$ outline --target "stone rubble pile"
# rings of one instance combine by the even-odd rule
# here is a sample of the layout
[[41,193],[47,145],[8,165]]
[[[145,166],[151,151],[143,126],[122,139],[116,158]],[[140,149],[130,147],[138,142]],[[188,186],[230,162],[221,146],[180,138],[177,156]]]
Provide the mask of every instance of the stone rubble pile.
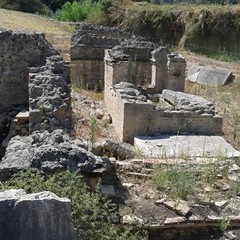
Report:
[[53,173],[59,169],[66,170],[75,171],[79,170],[82,174],[89,174],[93,173],[95,169],[100,168],[107,170],[111,169],[111,160],[108,158],[104,158],[98,157],[84,149],[86,147],[83,142],[77,139],[73,140],[62,130],[56,130],[51,133],[47,132],[48,131],[42,132],[35,131],[29,136],[16,136],[11,139],[6,150],[5,155],[0,163],[0,178],[5,179],[9,177],[13,174],[30,167],[39,169],[47,173]]

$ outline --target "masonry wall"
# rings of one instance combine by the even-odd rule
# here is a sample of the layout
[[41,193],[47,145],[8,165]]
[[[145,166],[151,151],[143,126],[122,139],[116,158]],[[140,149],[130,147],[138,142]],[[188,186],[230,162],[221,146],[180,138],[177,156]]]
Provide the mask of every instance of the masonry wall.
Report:
[[132,142],[134,136],[151,136],[164,133],[173,134],[190,133],[194,134],[215,135],[222,135],[222,119],[219,115],[203,114],[198,115],[193,112],[175,111],[174,110],[170,111],[169,110],[165,111],[155,109],[152,105],[148,106],[145,104],[124,102],[124,122],[122,132],[119,136],[122,141],[127,142]]
[[130,33],[115,28],[105,27],[101,27],[92,25],[82,24],[73,35],[70,51],[71,63],[71,77],[73,84],[77,84],[90,89],[95,89],[102,90],[104,87],[104,50],[113,48],[120,49],[126,54],[130,55],[132,59],[132,70],[130,74],[131,80],[137,85],[148,85],[151,81],[151,64],[149,60],[151,56],[151,52],[158,46],[152,43],[143,41],[141,37],[136,37]]
[[[171,91],[174,90],[180,90],[184,89],[184,83],[185,69],[186,65],[185,60],[177,55],[166,57],[163,63],[165,68],[161,68],[161,61],[154,66],[159,73],[153,82],[151,86],[144,91],[135,89],[134,86],[129,79],[131,68],[130,56],[125,54],[121,51],[105,50],[105,92],[105,102],[109,113],[112,117],[113,125],[121,141],[133,143],[134,136],[149,136],[166,133],[171,134],[191,133],[196,134],[215,135],[222,134],[222,118],[216,114],[212,104],[204,99],[179,92]],[[157,107],[154,103],[147,99],[149,88],[151,93],[160,93],[172,104],[167,107]],[[166,90],[160,89],[164,86],[170,86],[172,90]],[[180,103],[174,103],[175,97]],[[159,50],[161,54],[156,56],[162,56],[162,49]],[[162,79],[162,76],[167,76],[166,79]],[[161,74],[164,69],[165,74]]]
[[[12,136],[18,134],[27,135],[30,127],[30,133],[36,130],[44,130],[53,131],[54,129],[61,128],[68,132],[72,132],[71,111],[71,100],[69,84],[70,84],[70,68],[64,63],[62,59],[49,43],[45,39],[44,34],[39,33],[13,32],[9,30],[0,29],[0,157]],[[28,110],[30,123],[28,125]],[[25,117],[17,117],[22,115],[23,113]],[[25,122],[22,124],[22,119]]]
[[222,135],[222,123],[223,119],[219,115],[205,114],[207,113],[199,114],[193,111],[183,111],[156,109],[153,103],[149,102],[145,102],[123,99],[118,91],[110,90],[111,94],[108,94],[108,101],[106,102],[108,110],[113,120],[113,124],[117,134],[121,141],[133,143],[134,136],[150,136],[167,133],[168,134],[179,134],[186,133],[210,135]]
[[43,34],[35,33],[13,32],[9,30],[0,29],[0,96],[0,110],[2,109],[10,108],[17,105],[28,105],[28,67],[39,66],[46,64],[46,58],[49,56],[57,54],[57,53],[45,39]]
[[44,131],[46,130],[50,132],[54,131],[56,129],[62,129],[66,132],[70,133],[73,129],[71,116],[72,116],[71,100],[70,89],[70,70],[69,66],[63,61],[62,57],[56,55],[54,56],[48,57],[45,65],[41,67],[37,68],[35,67],[30,69],[29,80],[29,129],[31,133],[37,130],[40,131]]

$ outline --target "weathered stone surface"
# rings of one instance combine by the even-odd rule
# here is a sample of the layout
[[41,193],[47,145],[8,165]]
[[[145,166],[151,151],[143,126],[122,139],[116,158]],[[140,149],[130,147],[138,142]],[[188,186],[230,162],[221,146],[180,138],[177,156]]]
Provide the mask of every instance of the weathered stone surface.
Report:
[[164,225],[175,224],[179,224],[185,222],[186,222],[186,218],[184,217],[175,217],[171,218],[166,218],[164,222]]
[[79,169],[84,173],[91,173],[95,168],[108,167],[110,162],[94,155],[82,148],[85,146],[80,140],[73,140],[61,130],[56,130],[51,133],[45,132],[41,133],[36,131],[30,136],[23,137],[17,136],[12,138],[6,150],[6,154],[0,163],[0,178],[7,178],[12,174],[24,169],[31,167],[37,168],[47,172],[53,172],[59,169],[68,169],[71,171],[75,171]]
[[197,110],[201,110],[201,114],[203,113],[214,114],[215,112],[215,110],[213,106],[213,103],[203,98],[203,97],[185,93],[176,91],[172,91],[167,89],[165,89],[162,91],[162,95],[163,99],[164,99],[172,104],[176,110],[180,110],[183,109],[195,111]]
[[240,157],[240,152],[234,149],[230,144],[225,141],[223,137],[217,136],[179,135],[160,135],[162,136],[150,137],[134,137],[134,144],[135,148],[141,150],[142,155],[146,157],[157,158],[170,158],[175,157],[183,158],[187,157],[190,158],[194,158],[198,157],[200,158],[213,157],[217,157],[221,153],[224,157],[229,158]]
[[185,217],[190,211],[190,209],[186,202],[182,201],[180,202],[164,201],[163,203],[166,207],[175,211],[179,214]]
[[46,62],[46,58],[53,55],[55,55],[58,53],[52,47],[45,39],[44,34],[38,33],[15,32],[9,31],[11,30],[0,29],[0,69],[1,67],[0,76],[0,109],[1,109],[15,105],[28,105],[28,74],[29,72],[28,67],[38,67],[44,65]]
[[39,240],[76,240],[71,219],[70,200],[66,198],[60,198],[50,192],[44,192],[28,194],[23,190],[12,190],[14,189],[0,192],[0,239],[9,240],[26,240],[30,239]]
[[213,68],[201,66],[193,65],[189,68],[188,72],[187,79],[193,82],[209,86],[213,86],[215,87],[227,84],[231,79],[233,75],[232,76],[232,72],[226,69],[220,68]]
[[133,224],[137,224],[140,225],[138,224],[143,224],[144,220],[132,214],[130,215],[124,215],[122,218],[122,223],[125,224],[131,224],[129,225]]
[[110,140],[107,140],[104,144],[104,151],[108,156],[112,156],[118,159],[124,159],[133,158],[135,155],[134,149],[128,144],[114,142]]
[[34,68],[35,75],[29,78],[29,117],[30,125],[29,123],[30,132],[33,132],[37,130],[47,130],[51,132],[56,129],[63,129],[67,132],[71,132],[73,128],[72,124],[72,120],[71,113],[72,113],[71,104],[70,84],[69,67],[63,60],[59,55],[47,57],[45,66],[38,69]]

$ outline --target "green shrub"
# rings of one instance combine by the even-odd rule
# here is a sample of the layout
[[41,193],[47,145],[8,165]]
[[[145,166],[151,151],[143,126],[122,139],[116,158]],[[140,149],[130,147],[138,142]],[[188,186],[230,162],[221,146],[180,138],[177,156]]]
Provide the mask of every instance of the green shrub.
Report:
[[97,239],[104,240],[110,239],[123,240],[127,239],[134,240],[141,240],[147,239],[145,232],[140,230],[136,227],[135,227],[121,231],[112,224],[112,220],[118,212],[111,202],[108,198],[103,197],[98,189],[94,192],[90,190],[85,181],[84,178],[77,173],[72,173],[68,171],[55,173],[53,176],[47,177],[37,170],[32,169],[21,172],[1,185],[1,189],[21,188],[30,193],[42,191],[50,191],[61,197],[67,197],[71,200],[72,216],[75,228],[77,232],[78,239],[85,240],[93,240]]
[[72,4],[73,0],[42,0],[43,3],[51,9],[51,10],[55,12],[56,10],[61,8],[66,2],[71,2]]
[[95,3],[91,3],[91,1],[87,0],[85,0],[80,2],[74,1],[73,3],[67,2],[64,4],[60,10],[56,11],[55,15],[58,20],[65,21],[71,21],[75,22],[79,21],[83,21],[91,14],[95,11],[99,11],[100,5],[101,4]]
[[189,194],[191,193],[193,184],[195,180],[195,178],[193,174],[189,171],[187,169],[175,166],[170,166],[166,167],[159,167],[155,169],[152,178],[153,183],[158,190],[167,192],[173,199],[186,199]]

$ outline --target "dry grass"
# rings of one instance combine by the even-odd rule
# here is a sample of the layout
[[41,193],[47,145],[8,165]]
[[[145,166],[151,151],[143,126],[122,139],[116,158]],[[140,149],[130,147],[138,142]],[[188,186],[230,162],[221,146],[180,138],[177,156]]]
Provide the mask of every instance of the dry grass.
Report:
[[52,44],[55,49],[57,49],[64,58],[64,59],[69,60],[68,54],[69,54],[71,36],[74,31],[74,28],[65,23],[59,22],[52,19],[43,17],[35,14],[31,14],[14,11],[7,10],[3,9],[0,9],[0,27],[3,28],[10,29],[16,31],[25,31],[44,32],[48,41]]
[[235,77],[234,81],[226,86],[222,86],[217,88],[215,87],[203,86],[187,82],[186,85],[186,91],[190,93],[202,96],[207,99],[213,102],[216,109],[223,118],[223,130],[224,138],[232,145],[238,150],[240,150],[240,63],[233,63],[218,61],[208,58],[202,55],[198,55],[194,53],[185,51],[186,50],[181,50],[177,52],[179,52],[185,57],[188,64],[194,63],[210,67],[220,67],[225,68],[233,72]]

